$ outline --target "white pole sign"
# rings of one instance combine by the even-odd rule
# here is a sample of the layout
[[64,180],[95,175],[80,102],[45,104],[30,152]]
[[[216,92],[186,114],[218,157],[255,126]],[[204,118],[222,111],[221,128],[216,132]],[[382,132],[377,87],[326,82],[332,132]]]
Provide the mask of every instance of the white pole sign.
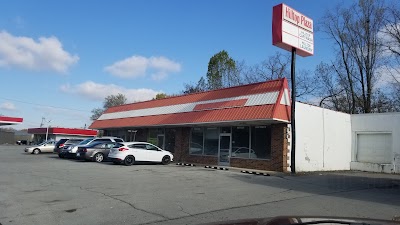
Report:
[[293,9],[284,4],[280,4],[273,7],[273,22],[272,27],[273,41],[273,45],[277,46],[286,50],[291,51],[293,47],[297,49],[296,53],[299,55],[304,57],[314,55],[313,23],[314,21]]

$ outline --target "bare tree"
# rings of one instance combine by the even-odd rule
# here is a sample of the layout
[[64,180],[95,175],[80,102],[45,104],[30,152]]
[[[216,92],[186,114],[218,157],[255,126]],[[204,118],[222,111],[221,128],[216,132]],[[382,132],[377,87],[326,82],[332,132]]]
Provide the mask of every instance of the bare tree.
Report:
[[[260,63],[250,67],[245,68],[241,71],[242,77],[244,83],[252,83],[265,81],[283,78],[287,78],[291,85],[290,66],[290,58],[289,54],[283,54],[279,52],[274,52],[276,53]],[[304,100],[308,97],[313,94],[316,89],[317,85],[314,75],[311,71],[307,70],[297,70],[296,73],[296,87],[297,91],[296,96]]]
[[339,78],[339,83],[344,91],[352,97],[347,101],[350,106],[350,113],[367,113],[372,112],[372,107],[375,93],[378,89],[373,87],[379,79],[377,69],[381,64],[381,55],[383,51],[381,40],[377,35],[384,24],[385,8],[382,1],[374,0],[361,0],[347,8],[340,5],[333,10],[327,11],[320,25],[321,30],[327,34],[335,43],[335,51],[339,58],[331,64]]
[[387,12],[388,14],[385,18],[385,25],[381,32],[386,35],[386,38],[384,43],[383,44],[396,58],[400,59],[400,12],[399,5],[397,4],[393,4],[387,8]]

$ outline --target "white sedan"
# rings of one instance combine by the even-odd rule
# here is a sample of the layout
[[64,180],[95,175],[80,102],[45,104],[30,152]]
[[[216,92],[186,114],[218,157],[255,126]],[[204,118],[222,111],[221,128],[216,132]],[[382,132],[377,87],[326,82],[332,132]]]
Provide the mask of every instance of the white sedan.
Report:
[[26,147],[24,151],[28,153],[35,154],[43,153],[47,152],[48,153],[52,153],[56,142],[52,140],[49,141],[45,142],[44,142],[38,145],[33,146],[29,147]]
[[144,142],[123,142],[115,145],[110,151],[108,155],[109,160],[111,160],[114,164],[118,164],[122,163],[128,166],[133,165],[136,161],[149,162],[159,162],[165,165],[169,164],[173,160],[173,156],[171,152],[162,149],[152,144]]

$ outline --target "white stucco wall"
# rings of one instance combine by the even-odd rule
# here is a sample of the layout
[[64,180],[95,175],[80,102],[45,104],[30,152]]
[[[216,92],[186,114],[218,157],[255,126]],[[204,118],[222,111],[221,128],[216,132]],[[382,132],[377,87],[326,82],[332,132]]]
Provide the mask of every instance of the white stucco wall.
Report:
[[350,170],[351,154],[351,118],[349,114],[342,113],[318,107],[296,102],[296,172],[315,171],[344,170]]
[[[359,170],[375,172],[396,173],[400,173],[400,113],[380,113],[378,114],[366,114],[352,115],[352,155],[351,170]],[[391,150],[389,153],[390,161],[385,163],[358,162],[357,157],[357,134],[391,134],[391,138],[390,142]],[[379,149],[375,150],[379,152]]]

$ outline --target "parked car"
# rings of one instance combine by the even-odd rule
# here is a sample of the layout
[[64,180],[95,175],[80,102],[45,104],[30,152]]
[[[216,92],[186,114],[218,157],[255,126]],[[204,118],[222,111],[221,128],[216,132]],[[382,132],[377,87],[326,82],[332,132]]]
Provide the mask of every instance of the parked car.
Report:
[[123,163],[128,166],[133,165],[136,161],[151,162],[159,162],[165,165],[173,161],[173,156],[171,152],[162,149],[152,144],[145,142],[124,142],[122,143],[117,143],[110,151],[108,157],[114,164],[118,164]]
[[64,138],[60,139],[59,141],[57,141],[53,150],[53,152],[57,152],[57,154],[59,150],[63,147],[65,142],[69,140],[68,138]]
[[26,140],[18,140],[16,143],[16,144],[21,145],[27,145],[28,143],[28,141]]
[[63,148],[59,154],[60,159],[61,158],[68,157],[76,157],[76,153],[78,149],[78,147],[84,147],[89,144],[96,141],[97,142],[124,142],[124,140],[120,138],[116,137],[100,137],[96,138],[88,138],[76,145],[71,145],[66,148]]
[[109,153],[111,148],[114,147],[114,146],[116,142],[98,142],[96,141],[89,144],[84,147],[78,147],[78,149],[76,155],[77,159],[82,159],[86,161],[91,161],[100,162],[104,161],[107,157]]
[[83,141],[83,139],[68,139],[68,140],[64,142],[65,143],[59,145],[59,146],[58,148],[56,143],[56,147],[54,149],[54,153],[59,153],[62,149],[71,145],[74,145],[79,143]]
[[24,151],[28,153],[36,154],[48,152],[52,152],[55,146],[56,142],[52,140],[46,142],[42,142],[41,144],[25,148],[25,150]]

